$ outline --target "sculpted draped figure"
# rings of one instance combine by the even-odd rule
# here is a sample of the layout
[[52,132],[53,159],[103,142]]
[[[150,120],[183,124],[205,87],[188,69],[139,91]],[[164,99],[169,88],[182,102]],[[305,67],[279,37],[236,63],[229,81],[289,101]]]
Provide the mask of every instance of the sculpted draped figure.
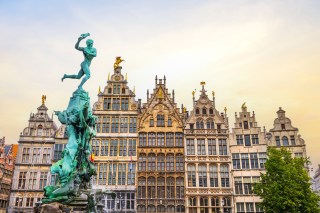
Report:
[[84,34],[81,34],[76,44],[75,45],[75,49],[76,49],[83,52],[84,57],[84,61],[81,63],[81,67],[80,71],[76,74],[71,75],[65,74],[64,75],[61,80],[63,81],[63,80],[67,78],[76,79],[80,79],[84,74],[85,76],[82,80],[78,88],[82,88],[83,84],[89,79],[91,74],[89,69],[92,59],[97,56],[97,52],[95,48],[93,48],[93,40],[91,39],[87,39],[86,43],[87,47],[79,47],[80,41],[91,35],[88,33]]

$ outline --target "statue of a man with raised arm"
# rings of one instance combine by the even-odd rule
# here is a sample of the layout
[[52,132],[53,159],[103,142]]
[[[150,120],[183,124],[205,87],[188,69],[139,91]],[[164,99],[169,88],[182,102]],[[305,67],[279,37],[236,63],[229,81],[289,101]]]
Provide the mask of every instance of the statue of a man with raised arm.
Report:
[[93,40],[91,39],[87,39],[86,43],[87,47],[79,47],[79,45],[80,41],[91,35],[88,33],[84,34],[81,34],[81,35],[78,39],[77,43],[75,44],[75,48],[80,51],[82,51],[84,56],[84,60],[81,64],[81,68],[78,74],[73,75],[69,75],[65,74],[64,75],[61,80],[63,81],[63,80],[67,78],[76,79],[80,79],[84,74],[85,76],[82,80],[78,88],[82,88],[83,84],[90,78],[90,69],[89,69],[92,59],[97,56],[97,52],[95,48],[93,48]]

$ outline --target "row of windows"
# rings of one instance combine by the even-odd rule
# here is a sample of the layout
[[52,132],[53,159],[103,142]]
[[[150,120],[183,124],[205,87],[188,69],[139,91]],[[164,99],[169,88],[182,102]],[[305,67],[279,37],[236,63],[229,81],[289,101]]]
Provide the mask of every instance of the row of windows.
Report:
[[108,94],[112,94],[112,90],[113,92],[113,94],[120,94],[120,90],[121,92],[121,94],[125,94],[126,90],[126,89],[125,87],[121,87],[121,84],[113,84],[113,87],[109,87],[108,90]]
[[233,153],[232,155],[233,169],[244,169],[242,170],[251,169],[261,169],[265,168],[265,164],[266,160],[267,157],[265,152],[260,152],[258,153]]
[[[0,208],[2,208],[6,209],[8,206],[8,200],[0,200]],[[9,194],[8,192],[7,194]]]
[[218,139],[218,144],[216,143],[216,139],[210,138],[207,139],[203,138],[202,139],[200,138],[196,139],[196,145],[195,143],[195,139],[191,138],[187,138],[186,140],[187,150],[187,155],[196,155],[195,152],[198,155],[228,155],[227,143],[226,139]]
[[178,154],[175,156],[172,154],[167,154],[166,156],[160,152],[157,156],[153,153],[149,153],[147,157],[145,154],[140,154],[138,158],[138,171],[152,171],[165,172],[165,171],[169,172],[180,171],[184,171],[184,158],[182,154]]
[[248,202],[244,203],[240,202],[242,203],[236,203],[236,209],[237,213],[262,213],[264,212],[262,208],[263,207],[260,207],[259,203]]
[[47,184],[48,174],[48,172],[39,172],[31,171],[29,172],[20,172],[19,174],[18,185],[18,189],[38,189],[42,190]]
[[249,176],[245,177],[234,177],[235,193],[236,194],[244,194],[248,195],[249,194],[253,194],[253,184],[258,182],[260,181],[260,177],[259,176],[255,176],[251,177],[252,176]]
[[37,202],[41,201],[41,198],[27,197],[16,197],[15,200],[15,207],[34,207],[36,201]]
[[[215,129],[215,127],[214,123],[212,119],[208,119],[206,122],[206,129]],[[205,129],[204,123],[205,124],[203,120],[197,120],[196,123],[196,129]],[[190,128],[191,130],[194,129],[194,124],[192,123],[190,123]],[[217,129],[220,130],[221,128],[221,124],[217,124]]]
[[[199,164],[196,168],[196,164],[188,164],[187,167],[187,182],[189,187],[230,187],[229,166],[224,164],[220,165],[220,169],[218,169],[218,165],[216,164],[210,164],[209,167],[205,164]],[[197,184],[197,180],[198,178],[198,183]],[[197,179],[196,177],[197,175],[198,177]],[[219,178],[220,176],[220,180],[219,182]]]
[[51,164],[51,148],[41,148],[35,147],[37,148],[23,148],[22,154],[21,163],[29,163],[33,164],[38,163]]
[[100,140],[96,139],[92,139],[92,153],[96,156],[136,156],[136,139],[102,139]]
[[128,210],[134,210],[135,208],[135,193],[129,192],[116,192],[116,196],[115,200],[111,195],[106,195],[104,199],[102,201],[104,204],[105,208],[107,212],[115,211],[120,212]]
[[[157,127],[165,127],[165,115],[163,114],[158,114],[157,117],[156,124],[157,122]],[[168,127],[172,127],[172,118],[170,117],[168,117],[167,124],[166,126]],[[150,118],[149,122],[149,126],[152,127],[154,127],[154,118]]]
[[163,147],[165,146],[170,147],[177,146],[182,147],[183,145],[183,133],[177,132],[178,133],[168,132],[167,133],[161,132],[158,133],[152,132],[147,133],[140,133],[139,136],[139,145],[140,147],[147,146],[158,146]]
[[148,177],[147,179],[143,177],[139,177],[138,182],[138,198],[142,198],[143,199],[148,198],[148,199],[152,198],[156,198],[160,199],[164,198],[171,199],[183,199],[184,197],[184,181],[183,177],[177,177],[176,179],[173,177],[166,177],[168,178],[160,177],[157,178],[153,177]]
[[[280,138],[279,136],[275,136],[276,144],[276,146],[289,146],[289,143],[288,137],[284,136],[281,139],[282,143],[280,142]],[[295,136],[293,135],[291,135],[290,138],[290,143],[291,143],[290,145],[295,146],[296,144],[295,140]]]
[[197,198],[195,197],[191,197],[188,199],[189,209],[189,213],[197,213],[197,207],[199,208],[200,206],[200,212],[203,213],[209,213],[211,208],[211,211],[212,213],[221,212],[220,209],[222,207],[224,213],[231,213],[231,209],[232,202],[230,197],[221,197],[223,198],[215,197],[210,197],[212,198],[204,197],[200,197],[199,201],[197,203]]
[[104,98],[103,103],[103,110],[128,110],[129,108],[129,98]]
[[62,152],[65,148],[66,144],[55,144],[54,147],[54,161],[57,161],[61,159],[62,157]]
[[[251,137],[251,141],[250,139],[250,135],[248,134],[244,135],[236,135],[236,139],[237,145],[241,145],[250,146],[254,145],[259,144],[259,139],[258,134],[252,134]],[[243,143],[244,142],[246,143]]]
[[93,184],[104,185],[135,185],[135,176],[136,164],[132,162],[128,163],[100,163],[96,165],[97,169],[97,174],[96,178],[93,179]]
[[126,116],[98,116],[98,118],[96,122],[96,127],[97,133],[136,133],[137,131],[137,119],[136,117]]
[[[204,115],[208,115],[207,114],[208,109],[204,107],[204,108],[201,109],[201,113]],[[200,115],[200,109],[198,108],[196,108],[195,113],[196,115]],[[209,114],[212,115],[213,115],[214,111],[213,112],[213,108],[210,108],[209,110]]]
[[137,213],[142,213],[159,212],[177,213],[180,213],[185,212],[185,207],[182,205],[177,205],[176,207],[172,205],[165,206],[163,205],[153,206],[155,205],[148,205],[147,207],[144,205],[138,205],[137,208]]

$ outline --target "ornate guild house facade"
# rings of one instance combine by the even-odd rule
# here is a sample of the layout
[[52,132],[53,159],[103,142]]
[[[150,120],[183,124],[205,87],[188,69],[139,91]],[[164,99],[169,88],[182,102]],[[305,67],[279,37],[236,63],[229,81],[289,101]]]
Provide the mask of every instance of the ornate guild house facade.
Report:
[[230,176],[231,162],[229,149],[228,128],[228,119],[225,113],[219,113],[215,106],[215,101],[214,92],[212,92],[213,100],[209,99],[204,88],[205,82],[201,82],[202,88],[199,99],[196,102],[193,91],[193,108],[186,122],[184,133],[185,162],[186,192],[186,198],[185,200],[187,213],[205,213],[232,212],[232,181]]
[[136,189],[135,185],[136,173],[136,163],[137,159],[136,155],[137,137],[137,128],[138,102],[136,101],[134,92],[130,90],[127,84],[127,79],[121,73],[122,67],[115,64],[114,73],[108,79],[107,84],[101,92],[99,87],[98,100],[93,107],[93,114],[98,117],[96,125],[97,135],[92,140],[92,150],[97,170],[97,175],[93,181],[93,188],[100,189],[107,189],[116,193],[116,198],[114,199],[108,194],[103,201],[107,212],[135,212]]
[[258,204],[262,201],[259,197],[254,195],[253,190],[253,183],[260,181],[260,172],[264,171],[264,165],[266,161],[266,148],[265,131],[262,132],[256,121],[255,113],[251,113],[247,111],[247,108],[244,103],[241,108],[242,110],[239,115],[235,114],[235,125],[230,136],[230,150],[232,157],[232,175],[234,186],[234,199],[236,212],[241,213],[250,212],[259,213],[263,212]]
[[174,98],[174,90],[170,95],[166,86],[166,78],[160,79],[155,78],[155,88],[149,98],[149,90],[147,93],[147,103],[143,104],[139,117],[138,128],[139,137],[138,150],[137,190],[137,212],[145,213],[156,212],[185,212],[184,191],[184,185],[185,181],[184,174],[184,161],[183,138],[183,125],[184,115],[181,109],[177,108]]
[[18,144],[18,151],[13,178],[13,182],[11,190],[10,201],[8,212],[19,213],[33,212],[33,207],[36,202],[41,200],[43,196],[43,188],[51,182],[50,168],[52,164],[52,156],[53,146],[55,142],[55,134],[57,127],[52,118],[47,113],[48,109],[45,105],[45,95],[42,98],[42,105],[37,108],[37,113],[30,115],[28,127],[27,127],[21,132]]

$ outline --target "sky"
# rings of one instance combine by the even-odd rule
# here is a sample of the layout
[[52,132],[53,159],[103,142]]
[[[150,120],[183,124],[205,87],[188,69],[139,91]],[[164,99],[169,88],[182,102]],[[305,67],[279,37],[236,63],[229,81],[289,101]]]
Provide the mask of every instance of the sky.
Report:
[[234,125],[234,113],[241,111],[241,105],[245,101],[249,111],[255,111],[257,121],[259,126],[271,129],[278,109],[282,107],[307,144],[307,152],[315,169],[320,162],[320,121],[320,59],[320,1],[277,0],[263,1],[183,0],[139,1],[100,1],[64,0],[48,1],[24,0],[10,1],[0,0],[0,72],[1,76],[0,81],[0,137],[6,136],[6,143],[17,143],[20,133],[27,126],[30,113],[35,113],[37,107],[41,105],[41,95],[47,95],[46,105],[50,114],[55,110],[66,109],[70,94],[78,87],[79,81],[67,79],[62,83],[60,79],[64,73],[72,74],[78,72],[84,56],[73,48],[80,34],[89,32],[97,50],[97,57],[93,59],[91,66],[91,78],[84,86],[91,96],[91,103],[96,102],[99,85],[102,89],[106,84],[108,73],[113,71],[113,65],[116,55],[125,59],[122,72],[128,74],[129,88],[135,87],[136,97],[146,103],[146,91],[154,88],[154,78],[166,76],[169,91],[175,90],[175,98],[178,105],[184,104],[188,110],[192,110],[192,92],[195,88],[197,97],[201,88],[200,82],[205,80],[208,93],[214,90],[216,95],[216,107],[221,112],[226,106],[231,129]]

